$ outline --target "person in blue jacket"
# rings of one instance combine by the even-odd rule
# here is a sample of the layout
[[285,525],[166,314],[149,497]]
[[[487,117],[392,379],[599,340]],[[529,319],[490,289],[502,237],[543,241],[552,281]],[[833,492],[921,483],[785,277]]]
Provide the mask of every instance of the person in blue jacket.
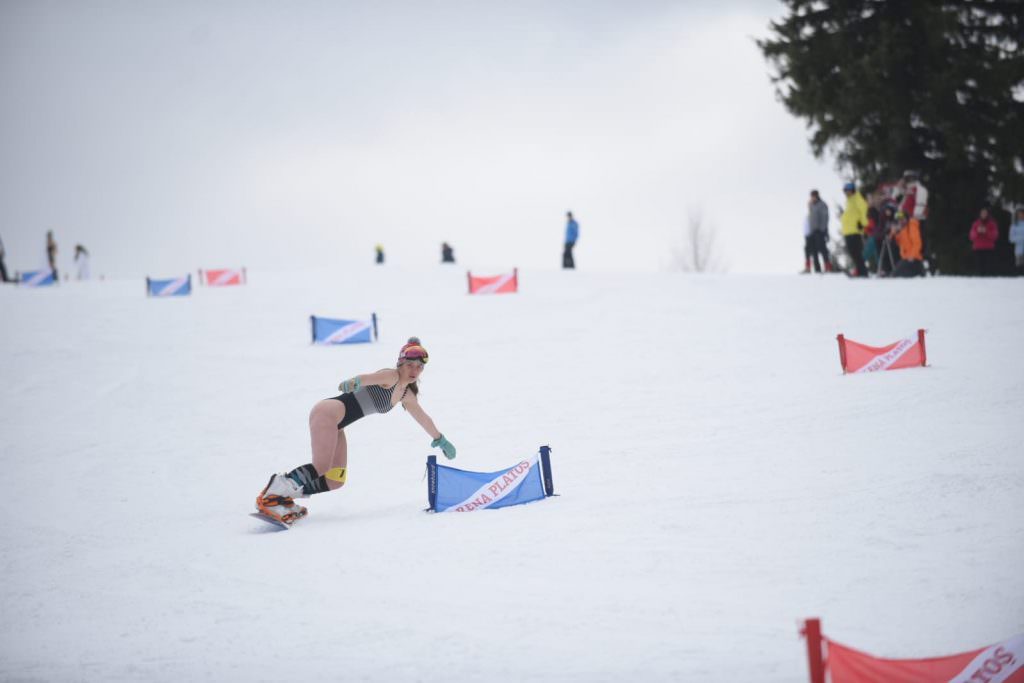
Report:
[[565,245],[563,255],[563,269],[575,269],[575,264],[573,254],[573,249],[579,237],[579,227],[577,221],[575,220],[571,211],[567,212],[567,221],[565,239]]

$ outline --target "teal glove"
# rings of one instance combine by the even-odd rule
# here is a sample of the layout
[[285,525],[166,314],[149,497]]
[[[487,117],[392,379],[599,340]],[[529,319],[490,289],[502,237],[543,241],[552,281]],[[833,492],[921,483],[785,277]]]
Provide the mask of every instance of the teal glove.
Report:
[[443,434],[431,442],[431,447],[440,447],[442,450],[445,457],[450,460],[456,458],[456,449],[452,443],[448,441]]
[[339,390],[345,393],[353,393],[357,391],[361,388],[361,381],[359,376],[354,377],[354,378],[342,381],[339,385]]

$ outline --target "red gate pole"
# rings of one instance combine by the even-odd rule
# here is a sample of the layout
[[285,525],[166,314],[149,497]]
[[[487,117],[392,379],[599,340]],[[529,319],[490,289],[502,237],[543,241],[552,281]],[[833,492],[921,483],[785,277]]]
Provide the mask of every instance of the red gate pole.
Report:
[[847,372],[847,363],[845,345],[844,335],[842,334],[837,335],[837,339],[839,346],[840,359],[842,367],[843,373],[846,374]]
[[926,359],[927,359],[925,343],[925,329],[918,329],[918,338],[921,348],[922,356],[921,365],[922,367],[926,366]]
[[805,619],[801,634],[805,637],[807,644],[809,670],[811,683],[825,683],[825,675],[824,662],[822,654],[822,639],[820,618]]

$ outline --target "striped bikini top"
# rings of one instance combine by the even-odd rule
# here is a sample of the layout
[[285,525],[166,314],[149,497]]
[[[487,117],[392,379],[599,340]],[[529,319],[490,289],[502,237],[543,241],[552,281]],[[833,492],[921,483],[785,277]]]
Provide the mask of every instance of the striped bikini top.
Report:
[[[357,401],[365,416],[366,414],[376,413],[383,414],[388,412],[393,408],[392,401],[394,391],[397,387],[397,383],[390,388],[385,388],[378,385],[371,385],[362,387],[352,394]],[[398,402],[400,403],[408,390],[408,384]]]

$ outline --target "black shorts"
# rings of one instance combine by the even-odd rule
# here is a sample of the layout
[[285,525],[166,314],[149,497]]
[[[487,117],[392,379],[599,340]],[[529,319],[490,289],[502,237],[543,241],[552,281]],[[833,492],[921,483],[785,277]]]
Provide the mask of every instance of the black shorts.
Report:
[[338,396],[331,397],[331,399],[340,401],[345,406],[345,414],[341,422],[338,423],[338,429],[340,430],[356,421],[364,416],[364,412],[353,394],[348,393],[344,393]]

